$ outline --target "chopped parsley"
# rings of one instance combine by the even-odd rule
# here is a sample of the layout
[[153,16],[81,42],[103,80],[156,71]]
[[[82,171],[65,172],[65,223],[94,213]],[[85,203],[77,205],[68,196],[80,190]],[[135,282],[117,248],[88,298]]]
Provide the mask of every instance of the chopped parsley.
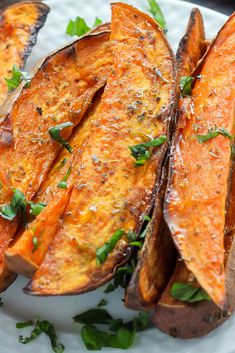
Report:
[[[80,37],[81,36],[88,32],[88,31],[92,29],[89,27],[84,19],[78,16],[74,19],[76,20],[70,20],[68,24],[66,29],[66,33],[71,36],[73,36],[75,35]],[[94,23],[92,27],[95,27],[101,24],[102,24],[102,20],[97,17],[96,16]]]
[[193,77],[189,76],[182,76],[180,80],[180,90],[182,97],[185,97],[191,95],[192,89],[192,82],[194,79]]
[[103,299],[98,303],[97,307],[99,308],[107,305],[107,301],[104,299]]
[[194,287],[191,285],[187,283],[182,283],[178,282],[180,283],[173,283],[172,287],[171,288],[171,295],[172,297],[181,301],[189,302],[190,303],[202,301],[206,300],[209,301],[211,300],[207,293],[201,288]]
[[29,211],[30,215],[37,216],[43,210],[46,205],[45,203],[40,203],[28,202],[26,199],[24,194],[18,189],[13,189],[13,195],[11,200],[9,204],[5,205],[3,205],[0,209],[0,216],[3,218],[11,221],[17,216],[21,217],[23,220],[25,224],[27,220],[27,206],[30,206]]
[[[81,328],[81,337],[86,348],[90,350],[99,350],[103,347],[110,347],[115,348],[126,349],[132,346],[136,332],[144,330],[148,326],[149,320],[149,314],[145,312],[146,313],[140,313],[139,316],[128,322],[124,322],[123,319],[114,319],[106,310],[97,308],[98,309],[91,309],[81,314],[75,316],[73,319],[76,323],[86,325]],[[100,330],[94,325],[97,324],[106,326],[106,330]]]
[[71,174],[71,166],[70,166],[67,171],[66,174],[62,180],[58,183],[57,187],[64,189],[67,189],[67,180]]
[[49,129],[48,131],[52,139],[59,143],[63,146],[71,153],[72,153],[72,148],[68,142],[61,136],[60,132],[64,129],[68,127],[74,126],[72,122],[66,122],[61,124],[60,124],[50,128]]
[[10,92],[19,86],[19,84],[23,81],[25,81],[27,86],[30,84],[31,80],[31,78],[28,73],[20,70],[17,66],[13,65],[12,72],[12,77],[10,78],[5,78],[5,82],[6,82],[8,88],[8,92]]
[[119,229],[120,230],[116,230],[109,241],[104,244],[104,245],[96,250],[96,258],[97,264],[101,264],[105,262],[110,252],[112,252],[118,242],[125,233],[124,231]]
[[165,33],[167,32],[167,27],[165,19],[162,11],[159,5],[156,0],[148,0],[149,7],[148,10],[152,15],[156,21]]
[[221,135],[232,140],[233,138],[226,129],[222,127],[223,128],[219,128],[215,127],[217,128],[210,129],[207,134],[201,135],[196,135],[198,142],[201,144],[211,139],[218,137],[220,135]]
[[21,334],[19,337],[19,342],[23,344],[26,344],[37,338],[41,333],[44,333],[49,337],[53,351],[56,353],[63,353],[65,348],[63,344],[59,343],[57,343],[57,337],[54,326],[53,324],[46,320],[40,320],[40,318],[36,318],[34,323],[32,321],[30,320],[22,323],[18,323],[16,324],[16,328],[20,329],[26,327],[34,325],[34,329],[32,331],[30,336],[28,337],[23,337]]
[[153,139],[146,143],[142,143],[135,145],[129,147],[130,151],[131,151],[131,155],[135,158],[136,162],[135,161],[135,166],[143,166],[145,162],[146,161],[150,159],[152,152],[152,148],[155,147],[162,145],[166,140],[168,138],[164,135],[161,136],[155,139]]

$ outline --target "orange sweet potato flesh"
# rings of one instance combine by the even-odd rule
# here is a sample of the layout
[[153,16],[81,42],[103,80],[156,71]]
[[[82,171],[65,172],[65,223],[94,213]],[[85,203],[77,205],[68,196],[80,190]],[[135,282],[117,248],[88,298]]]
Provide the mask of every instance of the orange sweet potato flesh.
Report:
[[45,4],[34,1],[29,1],[27,2],[23,2],[12,5],[0,11],[0,41],[1,45],[0,50],[0,104],[1,106],[7,97],[8,89],[4,78],[10,78],[12,73],[12,68],[15,64],[18,68],[23,69],[27,58],[36,42],[37,33],[44,24],[50,8]]
[[208,293],[214,302],[220,307],[224,307],[226,303],[225,286],[224,241],[226,206],[230,186],[232,167],[230,144],[230,140],[222,135],[201,144],[197,141],[196,134],[207,134],[209,128],[224,127],[232,136],[234,132],[234,88],[235,18],[233,14],[228,21],[220,31],[200,66],[201,78],[196,81],[192,94],[191,100],[186,101],[184,107],[181,111],[180,121],[181,127],[178,135],[175,140],[171,162],[170,175],[165,205],[165,215],[175,243],[188,269],[192,271],[199,283]]
[[[96,97],[91,109],[87,112],[83,123],[81,123],[69,140],[74,152],[72,156],[66,149],[62,149],[57,159],[54,163],[37,193],[33,199],[34,202],[42,202],[48,205],[27,228],[23,233],[21,232],[5,253],[5,257],[7,268],[16,273],[21,273],[27,277],[31,277],[35,271],[40,265],[47,251],[49,245],[60,226],[71,192],[80,164],[80,154],[89,137],[90,132],[93,126],[96,122],[96,113],[99,108],[101,94],[99,93]],[[67,180],[67,189],[62,189],[58,188],[58,183],[62,180],[69,168],[71,168],[71,174]],[[36,250],[32,241],[35,236],[39,239],[40,245]]]
[[[49,248],[47,253],[40,267],[29,284],[25,289],[26,293],[37,295],[52,295],[77,294],[91,290],[108,281],[113,275],[117,266],[127,261],[129,252],[129,243],[124,235],[102,265],[96,265],[96,250],[107,242],[117,229],[132,230],[138,234],[141,228],[140,216],[147,213],[151,207],[156,178],[156,172],[163,162],[167,146],[166,143],[157,148],[150,159],[143,166],[136,168],[128,147],[147,140],[145,133],[155,138],[163,134],[168,135],[170,116],[164,116],[164,110],[172,101],[174,94],[174,73],[171,52],[157,25],[151,18],[132,7],[121,3],[114,3],[112,7],[111,39],[113,44],[113,69],[106,85],[96,117],[96,122],[81,155],[81,166],[65,214],[62,224]],[[156,75],[156,67],[160,70],[164,79]]]
[[[90,34],[55,52],[46,58],[34,76],[29,87],[23,88],[7,116],[12,123],[14,140],[9,144],[9,140],[1,142],[0,169],[0,179],[3,185],[0,194],[0,204],[8,204],[12,195],[12,188],[20,189],[25,194],[27,199],[31,200],[43,181],[51,165],[61,149],[61,145],[54,141],[47,132],[49,128],[68,121],[73,122],[74,127],[79,123],[92,101],[94,94],[105,84],[112,60],[109,41],[109,32]],[[0,259],[14,236],[18,221],[12,222],[0,218]],[[72,129],[68,128],[61,134],[67,139],[71,135]],[[2,271],[6,266],[2,265]]]

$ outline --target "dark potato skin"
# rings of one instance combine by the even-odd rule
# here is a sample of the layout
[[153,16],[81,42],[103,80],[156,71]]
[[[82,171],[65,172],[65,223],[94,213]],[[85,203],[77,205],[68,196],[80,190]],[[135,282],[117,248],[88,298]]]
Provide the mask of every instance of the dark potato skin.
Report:
[[175,271],[158,304],[155,309],[152,319],[153,323],[162,331],[174,337],[185,339],[200,337],[208,333],[220,325],[230,316],[230,312],[221,310],[211,301],[203,301],[192,304],[174,299],[170,294],[170,290],[174,282],[188,283],[195,287],[199,286],[194,276],[188,270],[182,261],[178,261]]
[[[235,175],[234,168],[231,177],[231,186],[227,203],[227,209],[225,233],[224,239],[225,253],[226,284],[227,304],[226,310],[222,310],[211,301],[204,301],[193,304],[179,301],[171,297],[170,292],[173,283],[178,282],[189,283],[196,287],[200,286],[199,285],[194,275],[188,270],[183,261],[178,260],[175,271],[156,308],[153,317],[153,321],[160,330],[173,336],[185,339],[199,337],[208,333],[223,323],[231,314],[235,307],[234,287],[235,283],[234,268],[234,241],[233,243],[234,233],[235,205]],[[179,61],[179,68],[183,75],[190,75],[190,71],[185,70],[181,63],[189,60],[178,57]],[[183,54],[181,48],[177,51],[181,55],[187,55],[191,50],[185,50]],[[200,58],[200,52],[198,52],[198,59],[194,61],[196,63]],[[189,46],[193,43],[187,42],[184,44]],[[196,74],[200,74],[200,70],[196,69]],[[200,42],[200,34],[196,40]],[[203,60],[199,64],[200,68],[203,62]],[[200,48],[195,42],[195,47]],[[187,34],[185,38],[191,38]],[[184,318],[190,317],[190,321]],[[193,66],[191,70],[195,69]]]
[[36,42],[38,32],[45,23],[49,8],[46,4],[36,1],[26,1],[9,6],[0,11],[0,40],[1,44],[0,55],[0,105],[3,103],[7,96],[7,86],[4,78],[10,78],[12,73],[12,68],[14,64],[21,69],[23,69],[26,61],[32,49]]
[[[97,266],[96,259],[96,249],[104,245],[117,229],[131,230],[139,234],[143,222],[141,216],[149,212],[153,202],[157,173],[161,172],[167,150],[168,144],[164,144],[155,149],[151,158],[141,167],[137,167],[128,147],[146,140],[146,133],[154,137],[164,134],[168,136],[171,117],[175,104],[175,79],[174,60],[168,44],[163,34],[153,19],[132,7],[121,3],[114,3],[112,9],[111,40],[113,44],[114,58],[113,69],[108,81],[101,99],[101,105],[97,113],[96,120],[101,122],[102,130],[97,123],[88,139],[93,143],[85,144],[81,158],[81,162],[84,167],[78,176],[65,212],[68,216],[64,218],[62,225],[52,241],[41,265],[34,275],[32,280],[25,289],[26,293],[34,295],[66,295],[78,294],[95,289],[113,277],[116,267],[126,262],[129,256],[130,249],[128,238],[124,235],[103,264]],[[102,168],[95,168],[91,156],[96,155]],[[91,214],[88,207],[95,204],[102,205]],[[84,179],[88,185],[78,191],[78,187]],[[156,68],[162,71],[163,78],[156,72]],[[155,92],[159,92],[160,97],[156,98]],[[107,178],[103,178],[103,167]],[[113,150],[112,156],[106,152]],[[143,93],[142,81],[145,82]],[[163,55],[155,55],[160,51]]]
[[191,75],[197,65],[198,61],[202,58],[206,51],[207,47],[205,43],[205,33],[203,19],[201,13],[198,8],[194,8],[191,13],[185,34],[180,41],[176,56],[178,70],[181,77]]
[[160,183],[157,183],[156,192],[156,197],[153,212],[150,223],[148,224],[144,244],[138,255],[138,262],[125,293],[125,306],[130,309],[135,310],[149,310],[155,306],[160,297],[163,290],[166,286],[174,269],[176,256],[176,251],[163,217],[163,204],[165,193],[167,177],[167,166],[162,167],[162,179]]

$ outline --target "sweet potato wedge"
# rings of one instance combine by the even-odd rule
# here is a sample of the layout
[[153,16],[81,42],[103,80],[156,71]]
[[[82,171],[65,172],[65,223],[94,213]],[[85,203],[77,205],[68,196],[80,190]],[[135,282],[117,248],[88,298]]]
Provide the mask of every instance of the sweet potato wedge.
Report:
[[176,55],[177,64],[179,72],[181,77],[184,76],[189,76],[193,72],[197,65],[198,61],[202,58],[206,51],[207,47],[206,43],[205,32],[203,20],[202,16],[198,8],[194,8],[191,12],[190,16],[185,35],[181,39]]
[[[47,251],[49,245],[60,226],[65,209],[68,203],[72,188],[80,166],[80,156],[83,148],[88,140],[90,132],[96,122],[96,113],[99,108],[101,93],[96,96],[94,103],[84,118],[84,122],[80,124],[69,141],[74,152],[72,156],[66,149],[62,150],[59,155],[41,186],[38,192],[33,199],[34,203],[41,202],[48,204],[48,205],[27,228],[23,233],[21,232],[12,243],[5,253],[5,257],[7,268],[16,273],[20,273],[27,277],[31,277],[40,265]],[[70,167],[71,173],[67,180],[67,185],[66,189],[58,188],[58,184],[65,176]],[[35,248],[33,242],[33,237],[37,237],[40,246]]]
[[[235,16],[233,15],[226,23],[210,47],[200,66],[200,75],[196,81],[191,98],[181,111],[180,122],[180,129],[173,146],[170,170],[170,177],[165,204],[165,216],[176,245],[188,269],[192,271],[199,283],[208,293],[214,302],[223,309],[226,303],[224,257],[224,240],[226,207],[230,186],[230,182],[233,163],[232,163],[229,137],[234,134],[234,105],[233,101],[234,93],[234,76]],[[222,136],[210,136],[211,132],[218,131],[222,127]]]
[[125,306],[134,310],[149,310],[155,306],[168,282],[173,272],[176,260],[176,251],[168,230],[163,218],[163,205],[166,187],[167,175],[167,164],[162,171],[162,180],[157,184],[154,208],[150,223],[148,224],[145,238],[143,246],[141,250],[138,254],[138,262],[127,288],[125,292]]
[[[2,141],[1,147],[0,166],[1,164],[0,179],[3,185],[0,195],[0,201],[1,205],[9,203],[12,193],[12,188],[20,189],[25,194],[27,199],[31,200],[48,172],[53,161],[62,147],[50,137],[48,130],[49,128],[68,121],[72,122],[74,127],[79,123],[92,101],[94,94],[105,84],[112,61],[109,38],[109,31],[96,34],[90,34],[61,49],[47,57],[36,72],[29,87],[22,87],[21,93],[17,92],[18,98],[14,102],[7,116],[12,123],[14,134],[14,140],[9,145],[9,141]],[[0,261],[2,258],[2,254],[6,249],[14,236],[18,221],[13,222],[0,218],[1,237],[0,242]],[[70,135],[73,128],[68,128],[61,134],[67,139]],[[10,108],[6,106],[6,112]]]
[[8,92],[7,85],[4,78],[10,78],[12,73],[12,68],[14,64],[21,69],[23,69],[27,58],[36,42],[37,34],[40,29],[44,24],[50,7],[43,3],[35,1],[26,1],[28,2],[23,2],[12,5],[0,11],[0,44],[1,42],[0,51],[0,106],[4,102],[7,97]]
[[141,166],[137,167],[128,147],[149,140],[149,135],[155,138],[162,135],[168,135],[171,116],[169,105],[173,106],[175,93],[174,66],[171,52],[162,32],[151,18],[132,7],[121,3],[114,3],[112,7],[111,39],[113,44],[113,68],[102,96],[100,107],[96,117],[97,122],[90,134],[90,137],[82,153],[80,172],[78,176],[65,212],[63,223],[49,247],[48,251],[40,267],[24,292],[35,295],[58,295],[82,293],[96,288],[112,278],[116,267],[127,261],[130,247],[126,235],[121,238],[114,249],[107,257],[106,261],[98,266],[96,262],[96,251],[105,244],[118,229],[139,233],[142,223],[140,216],[148,212],[152,205],[157,170],[161,170],[167,147],[167,142],[153,150],[151,157]]

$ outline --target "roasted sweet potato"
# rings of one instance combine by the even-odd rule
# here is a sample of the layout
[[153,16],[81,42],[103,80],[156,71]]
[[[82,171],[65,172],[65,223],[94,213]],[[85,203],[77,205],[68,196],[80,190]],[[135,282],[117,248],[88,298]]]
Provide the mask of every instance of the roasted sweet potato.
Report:
[[189,76],[193,72],[197,65],[198,61],[202,58],[205,53],[207,48],[205,34],[203,19],[201,14],[198,8],[194,8],[191,13],[190,16],[185,35],[184,35],[179,44],[179,47],[176,54],[177,65],[181,77],[184,76]]
[[[48,247],[59,227],[62,221],[61,217],[63,216],[66,207],[68,203],[71,192],[80,164],[80,157],[82,150],[85,145],[94,124],[96,124],[96,113],[99,108],[101,94],[99,93],[96,97],[91,109],[87,112],[83,123],[81,123],[69,140],[74,152],[72,156],[66,149],[62,150],[36,195],[33,199],[34,202],[42,202],[48,205],[27,228],[23,233],[21,232],[5,253],[6,264],[9,269],[16,273],[21,273],[27,277],[31,277],[35,271],[40,265],[47,251]],[[70,167],[71,173],[67,180],[67,185],[66,189],[58,188],[58,184],[65,176]],[[37,237],[40,243],[39,247],[35,249],[33,242],[33,237]]]
[[[105,84],[112,61],[109,39],[109,32],[90,34],[61,49],[47,57],[35,74],[29,87],[23,87],[18,97],[14,102],[8,117],[12,123],[14,134],[14,139],[10,144],[8,140],[2,142],[1,147],[0,166],[1,164],[0,178],[2,185],[0,196],[1,205],[9,203],[12,193],[12,187],[19,189],[25,194],[27,199],[31,200],[45,177],[53,161],[62,147],[50,137],[48,129],[64,122],[71,121],[74,127],[78,124],[89,106],[95,93]],[[18,221],[13,222],[0,218],[1,237],[0,242],[0,258],[14,235]],[[61,134],[67,139],[70,135],[73,128],[68,128]],[[9,107],[5,106],[8,112]]]
[[195,86],[192,92],[192,96],[181,110],[179,132],[176,136],[173,147],[170,170],[170,176],[165,204],[165,216],[177,247],[189,270],[193,272],[199,283],[208,293],[214,302],[222,308],[226,305],[224,257],[224,239],[226,206],[229,193],[232,168],[232,164],[230,145],[230,140],[234,128],[234,76],[235,16],[233,15],[220,31],[200,66],[200,75],[196,80]]
[[167,177],[167,164],[163,169],[162,178],[161,182],[157,184],[155,201],[152,219],[148,225],[144,243],[142,248],[138,255],[138,262],[125,293],[125,306],[134,310],[149,310],[155,306],[160,297],[163,290],[166,286],[173,272],[176,258],[176,251],[170,236],[168,228],[165,223],[163,217],[163,203],[165,194]]
[[23,69],[27,58],[36,42],[37,33],[44,24],[50,7],[43,3],[35,1],[26,1],[28,2],[23,2],[12,5],[0,11],[0,44],[1,42],[0,51],[0,106],[6,100],[8,89],[4,78],[10,78],[12,73],[12,68],[14,64],[21,69]]
[[112,7],[111,39],[113,44],[113,69],[106,85],[96,117],[97,122],[90,133],[89,139],[81,155],[81,166],[65,214],[63,223],[50,246],[42,264],[25,290],[26,293],[37,295],[50,295],[77,294],[91,290],[106,282],[112,277],[117,266],[127,261],[129,252],[129,242],[124,234],[102,264],[96,265],[96,251],[106,243],[117,230],[132,231],[138,234],[142,226],[141,215],[148,213],[153,201],[153,193],[156,180],[156,172],[161,169],[167,147],[167,142],[153,150],[151,157],[142,165],[137,167],[128,147],[163,135],[168,135],[171,115],[168,105],[173,105],[175,92],[174,67],[171,51],[158,26],[151,18],[132,7],[121,3],[114,3]]

